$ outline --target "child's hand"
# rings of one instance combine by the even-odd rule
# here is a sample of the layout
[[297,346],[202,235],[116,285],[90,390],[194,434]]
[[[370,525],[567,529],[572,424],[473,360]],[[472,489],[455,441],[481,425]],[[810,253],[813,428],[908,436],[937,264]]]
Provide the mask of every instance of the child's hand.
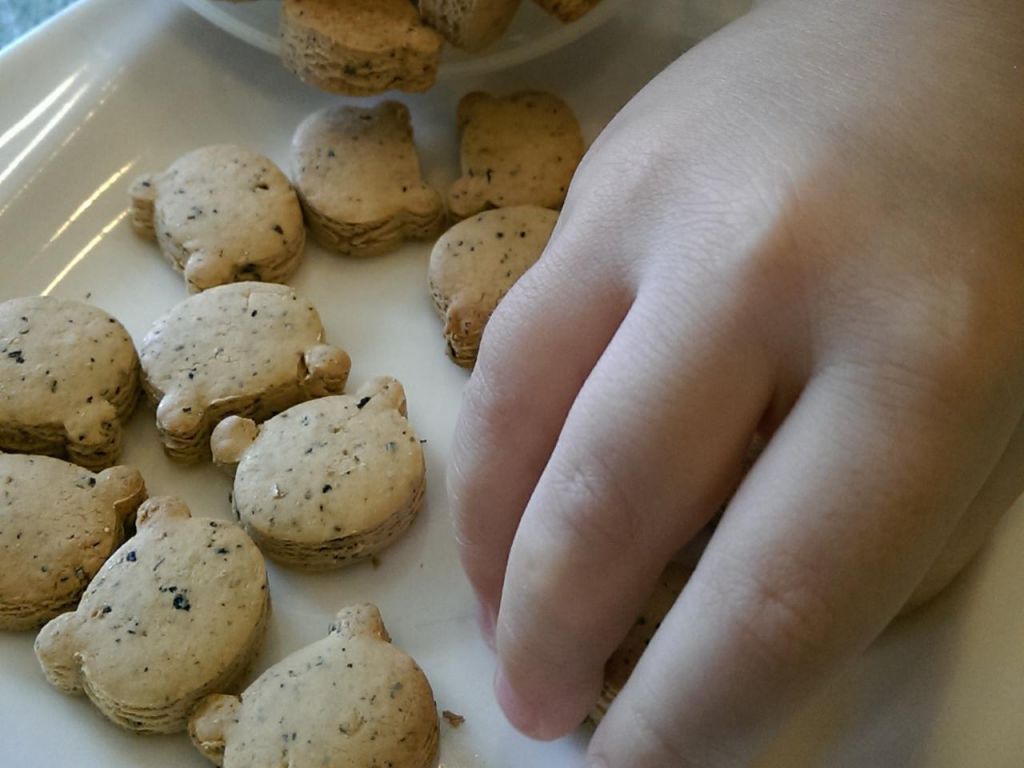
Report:
[[511,291],[490,323],[460,418],[450,480],[463,560],[497,637],[499,699],[515,726],[541,739],[559,736],[580,723],[600,689],[603,663],[625,634],[666,560],[706,523],[733,487],[747,443],[758,428],[771,437],[768,447],[733,499],[696,573],[591,743],[594,763],[619,768],[743,765],[805,694],[870,643],[914,593],[920,600],[940,589],[975,552],[988,530],[1024,486],[1024,80],[1024,6],[1017,0],[779,0],[766,4],[688,54],[641,93],[601,136],[578,172],[557,230],[542,261]]

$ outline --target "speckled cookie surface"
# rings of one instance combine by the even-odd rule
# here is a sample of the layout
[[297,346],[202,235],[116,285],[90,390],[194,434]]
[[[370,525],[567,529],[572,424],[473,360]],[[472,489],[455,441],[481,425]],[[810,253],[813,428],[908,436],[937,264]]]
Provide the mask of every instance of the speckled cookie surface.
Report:
[[535,0],[543,9],[565,22],[571,22],[577,20],[592,10],[601,0]]
[[123,544],[109,559],[86,590],[76,611],[64,614],[45,626],[36,641],[36,654],[49,681],[68,694],[86,693],[105,716],[125,728],[140,732],[166,733],[184,730],[188,714],[200,698],[212,692],[230,690],[261,644],[270,605],[263,556],[236,523],[191,517],[183,502],[163,496],[149,501],[138,510],[138,533]]
[[352,95],[368,95],[394,89],[414,92],[428,90],[435,82],[443,38],[422,22],[415,5],[407,0],[283,0],[281,12],[281,55],[284,65],[303,80],[325,90]]
[[500,301],[512,286],[540,257],[550,237],[558,216],[556,211],[534,206],[519,206],[486,211],[456,224],[439,239],[432,252],[428,274],[429,285],[434,304],[444,323],[444,332],[449,356],[460,365],[470,368],[475,362],[482,334],[488,320]]
[[0,626],[0,630],[24,630],[36,628],[46,621],[74,606],[89,582],[123,539],[125,522],[132,517],[145,496],[144,482],[138,472],[127,467],[114,467],[97,474],[55,458],[0,453]]
[[287,178],[268,158],[238,145],[220,144],[195,150],[178,159],[164,173],[140,177],[133,185],[131,217],[134,229],[142,236],[155,238],[162,252],[177,270],[183,272],[190,291],[197,291],[232,282],[254,280],[283,283],[300,263],[305,241],[305,230],[299,201]]
[[57,456],[94,470],[112,466],[120,453],[123,421],[132,413],[138,398],[139,362],[131,337],[120,323],[97,307],[79,302],[46,297],[25,297],[0,303],[0,450]]
[[405,416],[405,397],[401,385],[393,379],[377,379],[352,396],[325,397],[299,404],[265,422],[257,431],[253,422],[233,417],[224,420],[212,434],[213,460],[229,465],[237,462],[232,500],[236,513],[246,530],[269,557],[300,567],[320,569],[350,564],[379,552],[409,527],[421,505],[425,484],[425,465],[422,447]]
[[209,434],[218,421],[233,413],[261,421],[303,400],[342,392],[351,365],[346,352],[323,343],[323,327],[314,306],[286,286],[264,283],[233,283],[191,296],[157,321],[145,338],[140,350],[144,389],[157,407],[157,427],[168,454],[181,461],[195,461],[209,456]]
[[448,204],[451,214],[457,218],[465,218],[488,208],[530,204],[555,209],[561,208],[573,175],[582,157],[584,148],[580,127],[570,108],[558,97],[544,92],[526,91],[499,98],[478,92],[469,94],[461,100],[458,110],[458,122],[461,133],[461,176],[450,188]]
[[239,698],[217,695],[204,699],[190,719],[189,731],[194,744],[212,761],[227,768],[280,765],[292,768],[319,768],[326,766],[425,768],[434,764],[438,740],[438,718],[430,684],[413,659],[392,644],[376,607],[362,604],[340,611],[328,637],[298,651],[264,672]]
[[404,239],[421,239],[435,236],[443,225],[445,211],[441,195],[423,181],[408,108],[398,102],[385,102],[371,108],[341,105],[322,110],[307,117],[298,128],[292,141],[292,161],[295,181],[315,237],[325,247],[347,255],[363,256],[386,252],[400,245]]
[[520,0],[419,0],[419,7],[424,19],[454,45],[469,51],[478,51],[498,40],[509,26],[520,4]]
[[606,664],[604,685],[599,698],[589,716],[593,722],[598,723],[607,712],[615,698],[625,685],[641,656],[653,638],[661,623],[672,607],[693,571],[692,565],[672,562],[663,570],[655,589],[627,636]]

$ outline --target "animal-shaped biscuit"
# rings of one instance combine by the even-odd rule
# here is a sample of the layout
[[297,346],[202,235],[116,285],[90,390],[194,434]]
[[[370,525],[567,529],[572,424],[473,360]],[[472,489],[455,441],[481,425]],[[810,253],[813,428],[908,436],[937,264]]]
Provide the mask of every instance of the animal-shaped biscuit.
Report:
[[419,0],[420,11],[427,23],[439,31],[452,44],[469,51],[479,51],[499,39],[509,26],[520,4],[520,0]]
[[202,701],[190,719],[189,732],[194,744],[208,759],[224,768],[250,768],[285,765],[289,768],[353,767],[426,768],[433,765],[438,743],[438,717],[430,684],[413,659],[392,644],[376,607],[368,604],[344,608],[337,616],[328,637],[299,650],[266,671],[238,697],[215,695]]
[[294,178],[314,236],[324,247],[351,256],[368,256],[394,249],[406,239],[424,239],[436,236],[444,225],[445,211],[441,194],[423,182],[408,107],[390,100],[370,108],[341,105],[319,111],[306,118],[296,131],[292,145]]
[[156,240],[164,255],[178,271],[183,272],[188,289],[193,292],[232,282],[258,280],[283,283],[295,270],[301,259],[305,242],[305,230],[299,201],[287,178],[269,159],[241,146],[220,144],[195,150],[178,159],[164,173],[139,177],[131,187],[131,222],[138,235]]
[[556,209],[561,207],[573,175],[583,155],[583,140],[579,124],[569,107],[559,98],[549,93],[526,91],[499,98],[478,92],[465,95],[458,106],[458,123],[461,134],[461,177],[450,187],[448,206],[453,217],[465,218],[488,208],[531,204]]
[[423,23],[414,4],[408,0],[283,0],[281,12],[281,55],[284,65],[304,81],[329,91],[353,95],[368,95],[392,89],[415,92],[428,90],[435,82],[443,40],[439,34]]
[[540,7],[565,22],[571,22],[577,20],[588,13],[596,7],[600,0],[535,0]]
[[392,543],[410,525],[420,508],[425,486],[425,465],[422,447],[405,417],[406,403],[403,388],[395,379],[382,378],[371,381],[354,395],[320,398],[296,405],[259,426],[250,420],[232,416],[218,424],[211,441],[214,462],[228,467],[237,464],[232,497],[233,508],[248,533],[268,556],[291,565],[312,569],[339,567],[371,556]]
[[106,717],[128,730],[147,733],[169,733],[184,730],[190,712],[201,698],[216,691],[231,690],[261,645],[269,610],[267,579],[262,555],[236,523],[192,517],[183,502],[164,496],[144,502],[138,513],[138,533],[118,549],[87,588],[76,611],[63,614],[46,625],[36,640],[36,654],[49,681],[67,694],[86,694]]
[[242,415],[259,422],[303,400],[342,392],[350,369],[350,359],[343,350],[323,344],[323,327],[315,308],[285,285],[252,282],[228,284],[191,296],[158,320],[146,336],[140,349],[144,389],[157,408],[157,427],[168,456],[188,463],[209,457],[209,435],[217,422],[229,415]]
[[429,285],[434,304],[443,321],[448,354],[459,366],[470,367],[474,365],[485,325],[500,301],[512,286],[539,258],[549,239],[558,216],[556,211],[534,206],[518,206],[487,211],[460,222],[447,231],[433,247],[428,274]]
[[84,303],[47,297],[25,297],[0,303],[0,450],[57,456],[94,470],[113,466],[121,450],[122,422],[133,412],[139,393],[139,360],[130,336],[119,322],[99,308]]
[[55,458],[4,453],[0,458],[0,630],[31,630],[75,605],[87,585],[124,537],[125,523],[131,521],[146,492],[142,478],[136,470],[121,466],[108,469],[98,474]]

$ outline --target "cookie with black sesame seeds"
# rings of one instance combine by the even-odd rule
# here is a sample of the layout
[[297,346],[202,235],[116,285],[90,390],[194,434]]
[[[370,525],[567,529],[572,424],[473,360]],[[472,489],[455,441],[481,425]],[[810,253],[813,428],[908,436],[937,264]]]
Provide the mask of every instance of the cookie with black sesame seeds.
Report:
[[583,154],[584,146],[580,126],[570,107],[554,94],[538,91],[522,91],[501,98],[477,91],[464,96],[458,105],[457,120],[461,136],[461,177],[454,182],[448,193],[448,208],[453,218],[462,219],[489,208],[530,204],[559,210],[564,201],[572,178]]
[[81,302],[42,296],[11,299],[0,304],[0,451],[40,454],[64,458],[94,471],[114,465],[121,450],[123,421],[132,413],[139,395],[139,359],[130,335],[120,323],[100,308]]
[[144,733],[171,733],[185,730],[188,715],[200,699],[212,693],[232,690],[261,646],[270,608],[266,569],[260,551],[236,523],[192,516],[184,503],[171,497],[154,497],[138,509],[137,532],[110,557],[87,588],[76,610],[59,616],[44,627],[35,641],[35,653],[49,682],[67,694],[85,694],[108,719],[128,730]]
[[557,211],[535,206],[515,206],[489,210],[457,223],[438,240],[432,251],[428,272],[428,283],[434,305],[444,324],[443,331],[449,357],[460,366],[472,367],[475,363],[482,335],[489,318],[510,288],[540,257],[551,235],[558,217]]
[[520,5],[520,0],[419,0],[419,10],[428,24],[439,31],[453,45],[468,51],[478,51],[497,41],[507,29]]
[[131,187],[131,224],[138,235],[156,241],[165,257],[185,278],[188,289],[193,292],[232,282],[247,281],[285,282],[301,262],[306,238],[301,208],[289,180],[269,158],[241,146],[222,144],[197,149],[182,156],[163,173],[141,176]]
[[74,607],[87,585],[110,555],[123,541],[126,524],[130,524],[146,495],[144,481],[136,470],[123,466],[112,467],[97,474],[56,458],[17,454],[0,454],[0,571],[0,630],[15,631],[35,629],[50,619]]
[[406,417],[406,398],[400,382],[384,376],[370,381],[354,394],[320,398],[296,405],[258,426],[250,420],[232,416],[219,423],[211,439],[213,461],[234,471],[233,508],[247,532],[268,557],[293,566],[313,570],[337,568],[372,557],[391,544],[410,526],[420,509],[425,489],[425,463],[422,447]]
[[438,716],[432,690],[424,673],[410,656],[392,644],[377,608],[369,603],[347,607],[338,614],[327,637],[293,653],[266,671],[239,696],[214,695],[201,702],[189,720],[189,734],[194,744],[208,759],[224,768],[248,768],[252,766],[287,765],[291,768],[318,768],[322,766],[390,766],[394,768],[426,768],[434,764],[438,746]]
[[370,95],[393,89],[412,92],[427,91],[435,83],[443,41],[442,37],[422,21],[415,5],[407,0],[283,0],[281,7],[280,30],[282,63],[303,81],[328,91],[352,95]]
[[157,428],[167,454],[178,461],[193,462],[209,458],[210,432],[219,421],[230,415],[241,415],[259,422],[304,400],[342,392],[350,369],[350,359],[342,349],[324,343],[324,330],[314,306],[285,285],[245,282],[219,286],[189,297],[155,322],[140,347],[144,389],[156,408]]
[[601,0],[535,0],[536,3],[546,11],[565,22],[570,22],[578,20],[595,8]]
[[321,110],[307,117],[297,129],[292,142],[293,177],[314,238],[326,248],[349,256],[371,256],[395,249],[406,239],[432,239],[442,230],[445,218],[444,204],[439,192],[424,182],[414,141],[410,113],[405,105],[391,100],[372,107],[339,105]]

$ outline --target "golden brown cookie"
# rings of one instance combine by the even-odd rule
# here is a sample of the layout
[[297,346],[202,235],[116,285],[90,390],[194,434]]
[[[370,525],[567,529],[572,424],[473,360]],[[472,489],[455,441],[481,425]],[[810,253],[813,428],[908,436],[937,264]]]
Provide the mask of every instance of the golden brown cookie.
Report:
[[299,201],[287,178],[268,158],[238,145],[222,144],[193,150],[176,161],[163,173],[139,177],[131,187],[131,222],[138,235],[156,240],[163,254],[184,277],[190,291],[201,291],[217,285],[241,281],[284,282],[296,269],[302,257],[305,241],[305,230]]
[[54,455],[96,471],[113,465],[121,451],[122,423],[133,411],[139,394],[139,361],[131,337],[119,322],[99,308],[84,303],[42,296],[13,299],[0,304],[0,451]]
[[107,718],[127,729],[145,733],[169,733],[184,730],[190,712],[201,698],[215,691],[231,690],[262,643],[270,604],[263,556],[236,523],[192,517],[183,502],[167,497],[150,499],[138,510],[138,533],[122,545],[102,568],[86,590],[76,611],[61,615],[46,625],[36,640],[36,654],[49,681],[67,694],[86,694]]
[[427,23],[439,31],[450,42],[460,48],[470,51],[478,51],[498,40],[509,26],[520,4],[520,0],[419,0],[420,11]]
[[443,331],[450,359],[465,368],[474,365],[484,329],[491,315],[510,288],[539,258],[549,239],[558,216],[556,211],[535,206],[519,206],[486,211],[457,223],[439,239],[432,251],[428,274],[429,288],[436,308],[444,323]]
[[343,566],[375,555],[394,541],[411,524],[420,507],[425,489],[425,465],[422,447],[405,416],[406,401],[403,388],[395,379],[382,378],[371,381],[353,396],[324,397],[296,405],[258,426],[250,420],[231,416],[216,427],[211,441],[214,462],[236,468],[231,502],[240,521],[266,555],[291,565],[317,570]]
[[458,106],[458,123],[461,134],[461,176],[450,188],[448,200],[449,212],[456,218],[465,218],[488,208],[528,205],[559,209],[564,201],[570,182],[583,154],[584,146],[580,127],[570,108],[558,97],[546,92],[526,91],[499,98],[478,92],[467,94]]
[[292,144],[294,178],[314,236],[326,248],[350,256],[376,255],[396,248],[406,239],[434,238],[443,228],[445,216],[444,204],[440,193],[425,183],[422,177],[408,108],[397,102],[389,101],[370,108],[342,105],[325,109],[308,116],[296,131]]
[[201,702],[190,719],[189,732],[194,744],[209,760],[225,768],[252,768],[272,765],[293,768],[319,768],[326,766],[425,768],[434,764],[438,743],[438,716],[429,682],[413,659],[392,644],[376,606],[359,604],[340,611],[328,637],[298,651],[269,669],[244,691],[241,697],[214,695]]
[[259,422],[299,402],[343,391],[350,367],[349,356],[341,349],[323,344],[324,329],[315,308],[286,285],[249,282],[219,286],[188,298],[158,320],[144,339],[141,350],[144,389],[157,408],[157,427],[166,451],[174,459],[192,463],[209,457],[209,436],[216,423],[230,415],[241,415]]
[[442,44],[441,36],[422,22],[415,6],[408,0],[283,0],[281,12],[281,54],[284,65],[304,81],[329,91],[353,95],[368,95],[393,89],[415,92],[428,90],[435,82]]
[[55,458],[0,453],[0,626],[0,630],[24,630],[37,628],[53,617],[74,607],[87,585],[114,550],[123,541],[125,524],[133,520],[137,508],[147,494],[143,481],[137,470],[122,466],[110,468],[98,474]]

